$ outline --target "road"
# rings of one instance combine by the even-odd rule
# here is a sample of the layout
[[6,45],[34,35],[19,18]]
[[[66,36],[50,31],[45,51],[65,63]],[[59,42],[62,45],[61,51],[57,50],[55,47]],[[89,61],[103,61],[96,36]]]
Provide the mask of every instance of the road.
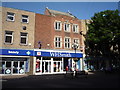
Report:
[[119,74],[115,73],[116,74],[111,73],[113,74],[106,74],[103,72],[93,72],[92,74],[88,74],[87,78],[83,77],[85,76],[80,76],[77,78],[68,77],[64,77],[64,75],[34,75],[28,76],[17,78],[6,78],[8,79],[3,78],[2,85],[3,90],[6,88],[119,88],[120,86],[120,81]]

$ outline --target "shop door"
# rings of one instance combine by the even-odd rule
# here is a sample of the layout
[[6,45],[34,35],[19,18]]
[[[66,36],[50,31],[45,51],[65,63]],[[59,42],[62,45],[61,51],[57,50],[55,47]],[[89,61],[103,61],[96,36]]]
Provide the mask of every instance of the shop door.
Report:
[[46,60],[42,62],[42,73],[51,73],[51,62],[47,60]]
[[20,74],[24,74],[25,72],[25,67],[26,63],[25,65],[26,61],[19,61],[19,72]]
[[5,74],[11,74],[12,72],[12,68],[11,70],[12,64],[12,62],[10,61],[5,61],[6,66],[5,69]]
[[61,61],[54,61],[53,63],[54,65],[54,69],[53,67],[54,72],[60,72],[62,68],[62,64]]
[[13,63],[13,67],[12,65],[13,69],[13,74],[24,74],[25,72],[25,61],[12,61]]
[[13,63],[13,74],[18,74],[19,72],[19,70],[18,61],[12,61]]

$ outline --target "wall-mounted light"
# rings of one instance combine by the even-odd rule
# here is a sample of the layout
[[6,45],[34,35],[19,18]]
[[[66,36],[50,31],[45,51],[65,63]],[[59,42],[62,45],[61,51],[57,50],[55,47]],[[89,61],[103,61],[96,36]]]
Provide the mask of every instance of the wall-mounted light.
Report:
[[22,29],[25,30],[28,28],[25,26],[23,26]]
[[40,41],[38,41],[38,46],[40,50],[42,45]]

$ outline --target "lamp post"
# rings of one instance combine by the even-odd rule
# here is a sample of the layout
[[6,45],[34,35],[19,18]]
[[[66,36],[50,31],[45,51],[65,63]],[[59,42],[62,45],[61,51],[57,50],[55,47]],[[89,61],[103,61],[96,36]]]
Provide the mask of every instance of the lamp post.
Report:
[[75,60],[74,58],[75,63],[75,67],[73,68],[75,68],[74,72],[74,76],[77,76],[75,75],[76,73],[76,64],[77,60],[76,55],[76,51],[79,45],[77,44],[79,43],[74,43],[73,42],[72,47],[75,51]]
[[74,43],[73,42],[72,47],[75,51],[75,59],[76,57],[76,51],[79,45],[77,44],[79,43]]

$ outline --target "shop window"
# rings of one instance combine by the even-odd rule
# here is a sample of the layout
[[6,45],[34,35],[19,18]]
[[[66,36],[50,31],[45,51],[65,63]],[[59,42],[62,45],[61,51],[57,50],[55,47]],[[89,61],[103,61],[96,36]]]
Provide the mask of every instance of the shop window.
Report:
[[20,38],[20,44],[25,45],[27,45],[27,41],[28,35],[29,34],[21,32],[21,37],[20,35],[21,40]]
[[7,21],[14,21],[15,19],[15,14],[10,12],[7,12]]
[[5,43],[7,43],[12,44],[13,42],[13,31],[5,31]]
[[6,62],[6,65],[5,74],[11,74],[11,62]]
[[25,23],[29,23],[29,19],[28,15],[22,15],[22,22]]

